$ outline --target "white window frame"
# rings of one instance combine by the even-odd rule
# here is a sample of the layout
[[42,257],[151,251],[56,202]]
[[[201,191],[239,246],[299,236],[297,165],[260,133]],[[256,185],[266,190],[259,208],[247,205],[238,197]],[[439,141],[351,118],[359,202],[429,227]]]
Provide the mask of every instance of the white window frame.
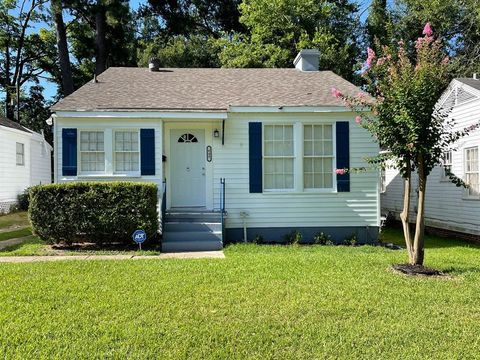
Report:
[[[297,141],[295,131],[295,124],[291,122],[282,122],[276,123],[262,123],[262,182],[263,192],[294,192],[296,188],[296,168],[295,164],[297,160],[296,152],[295,150]],[[292,138],[293,156],[265,156],[265,135],[266,133],[264,128],[268,126],[292,126]],[[271,159],[293,159],[293,188],[282,188],[278,189],[274,188],[265,188],[265,177],[266,173],[265,160],[266,158]]]
[[[100,175],[106,174],[107,166],[107,162],[106,139],[106,134],[105,129],[78,129],[77,146],[77,166],[79,175],[86,175],[93,174],[97,175],[102,174]],[[81,151],[81,138],[82,132],[94,132],[103,133],[103,143],[104,165],[104,170],[82,170],[82,153],[94,153],[92,152],[98,153],[103,151]]]
[[[331,123],[327,122],[323,123],[314,123],[309,122],[305,123],[302,123],[302,131],[301,135],[302,149],[301,157],[302,165],[302,172],[301,176],[302,178],[303,192],[326,192],[330,193],[336,190],[336,133],[335,123]],[[326,188],[305,188],[305,178],[304,159],[307,158],[332,158],[332,187]],[[332,132],[332,156],[321,156],[315,155],[309,156],[305,156],[305,152],[304,147],[305,141],[304,136],[305,126],[331,126]]]
[[[469,199],[480,200],[480,148],[479,146],[472,146],[468,147],[464,147],[464,180],[467,184],[467,175],[472,174],[477,174],[479,184],[477,184],[478,187],[477,192],[479,192],[479,194],[475,195],[471,195],[468,188],[464,190],[464,195],[466,199]],[[471,150],[475,150],[476,149],[477,151],[477,171],[473,171],[467,172],[467,152]]]
[[[25,164],[25,144],[20,142],[16,142],[16,165],[19,166],[24,166]],[[21,151],[19,154],[18,149],[18,145],[21,145]],[[21,160],[20,162],[18,161],[19,157],[20,156],[21,156]]]
[[440,181],[445,182],[449,182],[450,178],[446,175],[446,168],[448,167],[450,168],[450,172],[452,171],[453,159],[453,152],[450,148],[442,154],[441,169],[440,177]]
[[[313,193],[322,194],[328,194],[337,193],[337,185],[335,169],[336,169],[336,140],[336,122],[331,120],[318,122],[310,120],[310,121],[280,121],[262,122],[262,192],[265,194],[280,194],[290,194],[294,193],[299,194]],[[293,146],[294,150],[293,155],[293,174],[294,180],[293,189],[271,189],[265,188],[265,127],[270,125],[287,126],[293,126]],[[304,125],[328,125],[332,126],[332,184],[332,188],[324,188],[304,189]]]
[[[140,175],[141,171],[141,152],[140,133],[140,129],[136,128],[122,128],[120,129],[113,129],[112,136],[112,163],[113,165],[112,170],[115,175],[123,174],[128,175]],[[117,132],[136,132],[138,139],[138,151],[115,151],[115,140]],[[138,170],[134,171],[116,171],[116,152],[138,152]]]

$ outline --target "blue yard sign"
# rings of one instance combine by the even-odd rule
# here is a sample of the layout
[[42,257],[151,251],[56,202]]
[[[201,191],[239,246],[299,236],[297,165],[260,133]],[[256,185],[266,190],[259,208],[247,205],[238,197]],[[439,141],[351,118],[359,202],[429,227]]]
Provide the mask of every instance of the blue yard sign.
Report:
[[140,245],[139,246],[139,247],[141,251],[141,244],[147,240],[146,232],[143,230],[136,230],[132,235],[132,237],[133,241]]

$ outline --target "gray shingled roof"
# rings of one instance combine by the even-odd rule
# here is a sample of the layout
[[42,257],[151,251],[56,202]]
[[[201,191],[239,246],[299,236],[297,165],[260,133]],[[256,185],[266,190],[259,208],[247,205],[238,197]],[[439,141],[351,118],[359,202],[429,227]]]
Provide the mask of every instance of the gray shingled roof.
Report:
[[98,83],[91,81],[53,106],[52,111],[96,111],[119,110],[123,111],[188,110],[225,111],[231,106],[343,106],[342,101],[331,96],[331,88],[336,87],[345,94],[356,95],[360,91],[357,87],[330,71],[302,72],[295,69],[230,69],[216,68],[200,69],[186,68],[162,69],[158,72],[152,72],[145,68],[112,67],[97,77]]
[[3,126],[26,132],[28,133],[32,132],[18,123],[8,119],[0,117],[0,126]]
[[480,90],[480,80],[472,78],[457,78],[455,79],[475,89]]

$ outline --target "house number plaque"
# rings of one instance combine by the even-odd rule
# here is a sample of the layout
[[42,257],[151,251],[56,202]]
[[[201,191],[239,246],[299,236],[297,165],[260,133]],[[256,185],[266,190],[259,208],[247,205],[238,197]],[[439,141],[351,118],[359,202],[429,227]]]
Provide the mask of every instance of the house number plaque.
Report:
[[207,162],[211,162],[212,160],[212,148],[210,145],[206,147],[206,152]]

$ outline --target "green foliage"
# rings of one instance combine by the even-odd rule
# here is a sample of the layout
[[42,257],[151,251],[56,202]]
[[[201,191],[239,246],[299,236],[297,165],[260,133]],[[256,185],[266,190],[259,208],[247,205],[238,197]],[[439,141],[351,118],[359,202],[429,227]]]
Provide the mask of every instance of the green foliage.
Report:
[[456,123],[449,115],[451,109],[444,109],[437,106],[438,100],[447,86],[451,78],[449,63],[440,40],[434,40],[432,36],[425,35],[417,40],[414,61],[409,58],[407,45],[400,40],[398,48],[384,47],[378,56],[371,51],[363,76],[367,83],[370,91],[376,98],[375,102],[362,94],[354,98],[345,98],[347,104],[362,115],[357,121],[369,131],[384,149],[389,149],[389,154],[370,161],[392,159],[404,178],[410,176],[411,172],[420,168],[426,176],[440,163],[442,155],[450,146],[462,136],[466,135],[471,130],[451,131]]
[[343,245],[351,246],[355,246],[358,245],[358,242],[356,234],[351,234],[351,235],[346,237],[343,241]]
[[284,236],[284,240],[286,244],[291,245],[296,245],[300,244],[301,241],[303,236],[301,235],[303,234],[296,230],[294,230]]
[[30,199],[29,216],[34,233],[44,240],[53,243],[93,242],[101,244],[114,242],[131,243],[131,235],[137,229],[142,229],[146,231],[148,240],[155,238],[158,229],[157,198],[157,188],[155,184],[122,182],[101,183],[97,182],[76,182],[33,186],[30,192]]
[[258,244],[262,244],[264,243],[264,239],[262,235],[257,234],[253,240],[253,243]]
[[18,206],[19,210],[23,211],[27,211],[29,207],[30,189],[31,188],[27,188],[21,193],[17,195]]
[[165,43],[162,39],[157,38],[146,45],[145,49],[142,49],[142,54],[138,53],[140,66],[148,66],[149,60],[153,56],[159,60],[161,67],[199,68],[206,67],[219,67],[220,65],[218,54],[220,50],[218,43],[209,37],[197,35],[193,35],[188,37],[180,36],[173,37]]
[[314,244],[323,245],[332,245],[333,243],[331,240],[331,236],[322,232],[320,232],[315,234],[313,239],[314,243]]
[[359,30],[359,25],[356,17],[357,5],[349,1],[334,2],[325,0],[320,1],[304,0],[281,0],[277,1],[263,0],[246,0],[241,3],[240,8],[241,14],[240,21],[248,31],[246,35],[226,36],[220,40],[224,48],[220,57],[223,67],[292,67],[293,60],[298,51],[305,48],[318,48],[320,52],[320,68],[332,70],[348,79],[354,79],[354,69],[358,52],[358,42],[356,34]]

